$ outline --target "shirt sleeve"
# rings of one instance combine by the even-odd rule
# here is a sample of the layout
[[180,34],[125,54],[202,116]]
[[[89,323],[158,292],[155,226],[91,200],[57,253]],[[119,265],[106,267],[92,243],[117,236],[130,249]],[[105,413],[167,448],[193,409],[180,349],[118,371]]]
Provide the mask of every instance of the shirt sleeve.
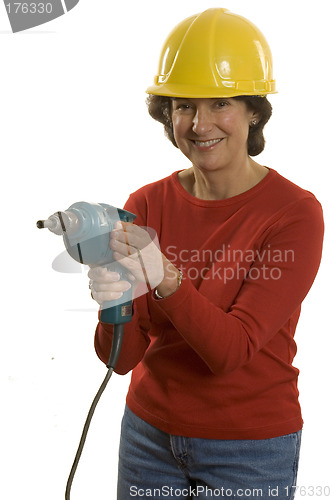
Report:
[[[205,362],[213,373],[218,374],[233,371],[249,362],[253,357],[296,313],[314,281],[320,263],[324,228],[322,210],[320,205],[314,197],[310,197],[294,202],[289,208],[266,232],[260,254],[252,264],[251,268],[236,298],[227,312],[214,304],[195,287],[185,275],[180,288],[172,295],[163,299],[154,299],[156,304],[167,316],[185,340]],[[280,255],[288,256],[272,266],[270,257],[273,252],[280,252]]]

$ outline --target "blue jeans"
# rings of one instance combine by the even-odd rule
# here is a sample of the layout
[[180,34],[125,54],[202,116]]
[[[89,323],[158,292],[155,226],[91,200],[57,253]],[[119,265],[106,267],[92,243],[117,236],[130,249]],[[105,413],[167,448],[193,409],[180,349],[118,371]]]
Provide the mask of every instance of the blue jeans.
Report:
[[159,430],[137,417],[126,407],[123,419],[119,455],[118,500],[128,500],[135,498],[147,500],[168,498],[183,499],[259,498],[266,500],[294,498],[294,493],[298,466],[301,435],[301,431],[280,437],[261,440],[221,440],[190,438],[170,435]]

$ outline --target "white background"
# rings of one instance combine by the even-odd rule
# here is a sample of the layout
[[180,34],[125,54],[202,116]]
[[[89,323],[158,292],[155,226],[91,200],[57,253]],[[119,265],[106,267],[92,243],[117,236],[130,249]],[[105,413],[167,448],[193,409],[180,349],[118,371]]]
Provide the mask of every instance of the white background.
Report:
[[[173,26],[187,16],[218,5],[204,0],[156,2],[143,0],[138,1],[81,0],[73,10],[56,20],[27,32],[12,34],[4,5],[0,3],[0,40],[1,68],[0,93],[1,235],[2,291],[0,367],[2,400],[0,450],[2,460],[0,496],[5,499],[54,500],[64,498],[65,486],[89,406],[105,374],[105,368],[94,353],[93,341],[97,310],[89,295],[87,273],[62,274],[51,269],[52,260],[63,250],[62,240],[45,231],[36,230],[36,221],[81,200],[107,203],[122,207],[131,191],[190,165],[163,135],[162,127],[148,116],[145,104],[145,89],[152,81],[162,43]],[[332,486],[330,458],[331,440],[330,422],[331,276],[328,257],[331,253],[331,104],[331,4],[328,0],[304,1],[229,0],[219,5],[250,19],[263,31],[272,49],[279,93],[270,98],[275,113],[266,128],[267,147],[256,160],[274,169],[297,184],[313,192],[323,205],[326,223],[324,256],[318,277],[304,305],[296,336],[299,350],[294,364],[301,369],[299,386],[305,423],[298,485]],[[73,486],[72,500],[115,499],[119,429],[129,378],[114,375],[97,409]]]

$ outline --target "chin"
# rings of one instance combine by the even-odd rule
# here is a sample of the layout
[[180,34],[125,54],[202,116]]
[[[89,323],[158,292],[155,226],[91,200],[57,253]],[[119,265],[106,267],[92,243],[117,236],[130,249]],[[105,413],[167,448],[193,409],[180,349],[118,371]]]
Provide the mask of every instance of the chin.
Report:
[[193,162],[194,167],[195,167],[202,171],[207,172],[215,172],[226,169],[226,165],[218,163],[208,162],[201,162],[196,164],[194,163]]

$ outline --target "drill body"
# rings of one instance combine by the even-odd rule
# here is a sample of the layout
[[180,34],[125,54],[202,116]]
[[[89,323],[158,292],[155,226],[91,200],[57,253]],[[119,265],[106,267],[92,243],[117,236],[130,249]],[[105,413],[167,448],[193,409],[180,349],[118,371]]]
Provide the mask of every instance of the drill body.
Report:
[[[130,212],[106,204],[79,202],[70,206],[66,211],[53,214],[46,220],[37,222],[37,228],[47,228],[55,234],[62,235],[66,249],[70,256],[78,262],[85,264],[91,267],[104,266],[109,270],[119,273],[121,280],[128,280],[126,269],[113,259],[113,253],[109,245],[111,232],[118,221],[133,222],[136,216]],[[121,298],[108,302],[104,302],[101,308],[101,321],[105,323],[120,324],[130,322],[132,315],[132,293],[131,289],[123,293]]]

